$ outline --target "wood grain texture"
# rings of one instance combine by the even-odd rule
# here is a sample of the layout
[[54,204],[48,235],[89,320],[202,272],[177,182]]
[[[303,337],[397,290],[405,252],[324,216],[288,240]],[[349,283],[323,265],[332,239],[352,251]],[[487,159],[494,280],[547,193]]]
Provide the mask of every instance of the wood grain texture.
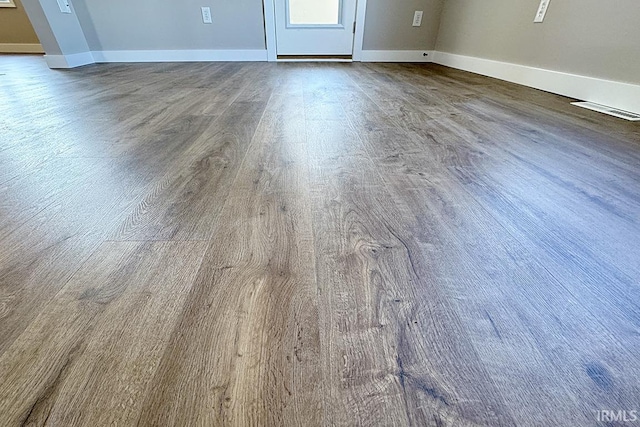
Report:
[[141,424],[236,425],[317,425],[322,423],[322,387],[317,304],[313,263],[313,240],[310,220],[303,139],[288,137],[282,123],[289,129],[303,125],[301,94],[289,91],[289,85],[282,83],[271,98],[221,214],[194,288],[179,324],[171,338],[170,350],[166,354],[141,419]]
[[[164,328],[171,328],[193,281],[202,257],[204,243],[189,242],[143,243],[125,243],[105,242],[43,310],[16,342],[8,349],[0,360],[0,375],[3,379],[1,401],[13,403],[4,407],[0,419],[3,425],[19,424],[100,425],[130,423],[136,420],[142,396],[149,392],[148,387],[167,342]],[[84,407],[93,407],[94,411],[85,411]]]
[[640,129],[638,125],[570,106],[566,98],[431,64],[255,63],[109,64],[61,72],[48,70],[38,57],[2,56],[0,64],[0,150],[0,425],[5,426],[294,426],[605,426],[596,419],[598,410],[640,410],[640,262]]

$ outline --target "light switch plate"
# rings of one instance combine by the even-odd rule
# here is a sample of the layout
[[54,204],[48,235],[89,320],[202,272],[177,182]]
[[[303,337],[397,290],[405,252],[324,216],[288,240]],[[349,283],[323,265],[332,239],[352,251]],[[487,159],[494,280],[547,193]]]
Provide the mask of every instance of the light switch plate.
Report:
[[61,12],[66,14],[70,14],[72,13],[68,0],[57,0],[57,2],[59,6]]
[[550,0],[541,0],[540,5],[533,23],[542,23],[544,20],[546,13],[547,12]]
[[423,11],[415,11],[414,15],[413,24],[414,27],[420,27],[421,25],[422,20],[423,16]]

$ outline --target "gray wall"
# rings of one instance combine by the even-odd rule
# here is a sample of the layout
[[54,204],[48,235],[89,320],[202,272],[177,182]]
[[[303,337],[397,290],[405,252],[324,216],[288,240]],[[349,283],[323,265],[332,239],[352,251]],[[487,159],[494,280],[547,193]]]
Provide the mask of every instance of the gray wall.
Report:
[[[445,0],[367,0],[367,11],[364,32],[364,50],[431,50],[435,47],[443,4]],[[413,13],[417,10],[423,10],[422,27],[413,27]]]
[[551,0],[545,21],[541,24],[532,23],[540,0],[446,0],[442,16],[440,31],[436,47],[438,51],[502,61],[599,78],[638,84],[640,80],[640,0],[618,0],[614,2],[606,2],[599,0]]
[[39,41],[20,0],[15,0],[16,8],[0,8],[0,43],[19,44],[38,44]]
[[[262,0],[87,0],[72,0],[91,50],[170,50],[227,49],[266,49],[265,42]],[[209,25],[202,24],[200,6],[210,6],[214,23]]]
[[[91,50],[164,50],[197,49],[266,49],[262,0],[183,0],[179,1],[159,0],[73,0],[75,9]],[[364,44],[364,48],[370,50],[432,50],[435,45],[443,0],[368,0]],[[212,25],[201,24],[200,6],[211,6],[214,21]],[[413,12],[417,10],[424,10],[423,25],[418,28],[412,27]]]
[[58,55],[62,53],[59,45],[56,40],[47,18],[38,0],[23,0],[23,5],[25,9],[42,46],[44,51],[49,55]]
[[69,55],[86,52],[89,50],[81,27],[75,14],[64,14],[60,12],[57,2],[49,0],[23,0],[23,4],[31,22],[36,32],[41,44],[47,55]]
[[[431,50],[435,48],[442,8],[444,0],[367,0],[366,23],[364,37],[364,50]],[[412,27],[414,12],[420,10],[425,11],[421,27]]]

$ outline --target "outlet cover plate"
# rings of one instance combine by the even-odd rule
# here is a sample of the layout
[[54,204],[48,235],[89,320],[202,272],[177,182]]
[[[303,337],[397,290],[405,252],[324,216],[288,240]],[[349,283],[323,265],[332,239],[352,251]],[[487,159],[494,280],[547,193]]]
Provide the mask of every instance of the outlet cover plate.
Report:
[[68,0],[57,0],[58,5],[61,12],[67,14],[71,14],[72,12]]
[[413,24],[414,27],[420,27],[422,22],[423,15],[423,11],[415,11],[414,15]]
[[212,24],[212,18],[211,11],[210,7],[201,7],[201,11],[202,15],[203,23],[208,24]]
[[534,23],[541,23],[543,22],[547,12],[549,5],[550,0],[541,0],[537,13],[534,20]]

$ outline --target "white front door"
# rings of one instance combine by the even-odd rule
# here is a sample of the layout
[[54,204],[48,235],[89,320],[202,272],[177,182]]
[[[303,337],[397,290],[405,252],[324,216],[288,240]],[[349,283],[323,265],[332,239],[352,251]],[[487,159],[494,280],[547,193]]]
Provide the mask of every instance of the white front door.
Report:
[[323,55],[336,56],[352,55],[353,51],[354,30],[356,11],[356,0],[275,0],[276,35],[277,55],[290,55],[319,56]]

